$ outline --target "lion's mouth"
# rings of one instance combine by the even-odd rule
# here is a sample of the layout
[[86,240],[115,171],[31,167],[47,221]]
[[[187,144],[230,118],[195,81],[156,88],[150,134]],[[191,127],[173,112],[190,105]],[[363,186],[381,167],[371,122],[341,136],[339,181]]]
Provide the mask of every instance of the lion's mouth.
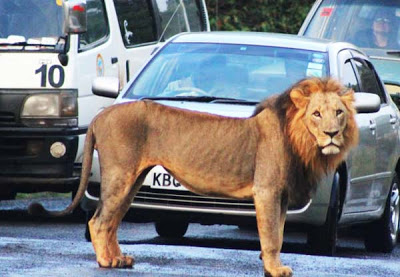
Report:
[[323,147],[322,148],[321,150],[322,154],[327,155],[332,155],[337,154],[341,151],[340,150],[339,146],[335,144],[332,142],[327,145]]

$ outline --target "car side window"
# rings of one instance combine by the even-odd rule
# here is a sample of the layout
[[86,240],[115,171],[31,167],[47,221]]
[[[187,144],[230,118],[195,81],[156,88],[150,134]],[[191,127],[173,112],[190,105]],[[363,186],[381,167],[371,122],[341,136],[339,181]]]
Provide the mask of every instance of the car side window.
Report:
[[360,90],[356,75],[355,73],[350,59],[344,63],[342,70],[342,81],[345,86],[352,89],[356,92],[359,92]]
[[375,72],[371,66],[364,60],[360,59],[356,58],[358,59],[353,59],[353,63],[355,67],[358,74],[361,87],[361,90],[364,92],[371,93],[375,94],[379,96],[381,100],[381,104],[386,102],[383,89],[378,81],[377,76]]
[[200,7],[196,1],[184,1],[156,0],[159,14],[160,15],[161,33],[161,40],[166,40],[176,34],[181,32],[196,31],[202,31],[202,25],[201,18],[199,15],[200,11]]
[[87,0],[87,32],[80,34],[79,39],[79,49],[84,50],[93,47],[93,46],[103,42],[107,37],[109,33],[109,28],[104,4],[104,0]]
[[117,15],[120,29],[124,44],[128,47],[157,41],[157,28],[155,20],[153,8],[151,0],[114,0]]

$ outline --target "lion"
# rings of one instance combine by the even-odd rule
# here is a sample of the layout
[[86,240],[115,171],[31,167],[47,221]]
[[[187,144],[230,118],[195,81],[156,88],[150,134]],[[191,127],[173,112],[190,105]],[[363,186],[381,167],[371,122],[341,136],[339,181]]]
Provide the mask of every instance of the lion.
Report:
[[310,78],[299,81],[282,94],[268,98],[257,106],[253,115],[248,118],[232,118],[169,107],[150,101],[139,101],[114,105],[101,112],[90,124],[86,138],[81,180],[77,194],[70,206],[59,212],[50,212],[37,205],[31,206],[31,212],[45,212],[49,215],[58,216],[70,213],[77,206],[87,187],[94,149],[98,151],[101,173],[101,197],[96,211],[88,224],[99,267],[125,268],[133,266],[133,257],[122,255],[117,239],[117,229],[123,217],[129,208],[146,175],[153,166],[161,165],[189,190],[198,194],[254,200],[265,276],[292,276],[292,268],[282,265],[280,257],[287,208],[301,207],[308,203],[321,177],[337,168],[349,151],[358,141],[358,129],[355,121],[354,92],[341,86],[339,82],[333,79]]

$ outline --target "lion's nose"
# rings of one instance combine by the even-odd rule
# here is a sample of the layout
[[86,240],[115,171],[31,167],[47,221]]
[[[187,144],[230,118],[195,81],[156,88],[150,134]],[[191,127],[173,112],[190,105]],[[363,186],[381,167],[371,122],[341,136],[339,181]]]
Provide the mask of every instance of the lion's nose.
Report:
[[338,131],[328,132],[329,131],[324,131],[324,133],[328,135],[332,138],[338,134]]

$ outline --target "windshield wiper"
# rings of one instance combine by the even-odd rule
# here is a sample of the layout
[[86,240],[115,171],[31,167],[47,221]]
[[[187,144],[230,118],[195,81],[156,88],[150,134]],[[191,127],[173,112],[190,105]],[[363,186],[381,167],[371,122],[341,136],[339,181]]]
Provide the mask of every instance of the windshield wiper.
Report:
[[57,46],[54,44],[48,44],[36,43],[18,42],[13,42],[9,43],[0,43],[0,46],[22,46],[23,48],[31,46],[38,47],[51,47],[55,48]]
[[395,55],[400,56],[400,51],[387,51],[386,53],[389,55]]
[[13,41],[7,42],[0,42],[0,46],[22,46],[24,50],[26,46],[27,47],[31,46],[36,47],[51,47],[55,49],[59,47],[61,45],[65,45],[66,41],[66,37],[61,36],[59,37],[58,37],[57,41],[54,40],[55,43],[49,43],[35,42],[31,42],[33,41],[29,39],[27,40],[17,41],[11,42]]
[[139,99],[142,100],[158,100],[179,101],[188,101],[195,102],[216,103],[220,103],[239,104],[254,105],[260,103],[257,101],[252,101],[243,99],[231,98],[224,97],[206,96],[174,96],[172,97],[156,96],[154,97],[143,97]]

